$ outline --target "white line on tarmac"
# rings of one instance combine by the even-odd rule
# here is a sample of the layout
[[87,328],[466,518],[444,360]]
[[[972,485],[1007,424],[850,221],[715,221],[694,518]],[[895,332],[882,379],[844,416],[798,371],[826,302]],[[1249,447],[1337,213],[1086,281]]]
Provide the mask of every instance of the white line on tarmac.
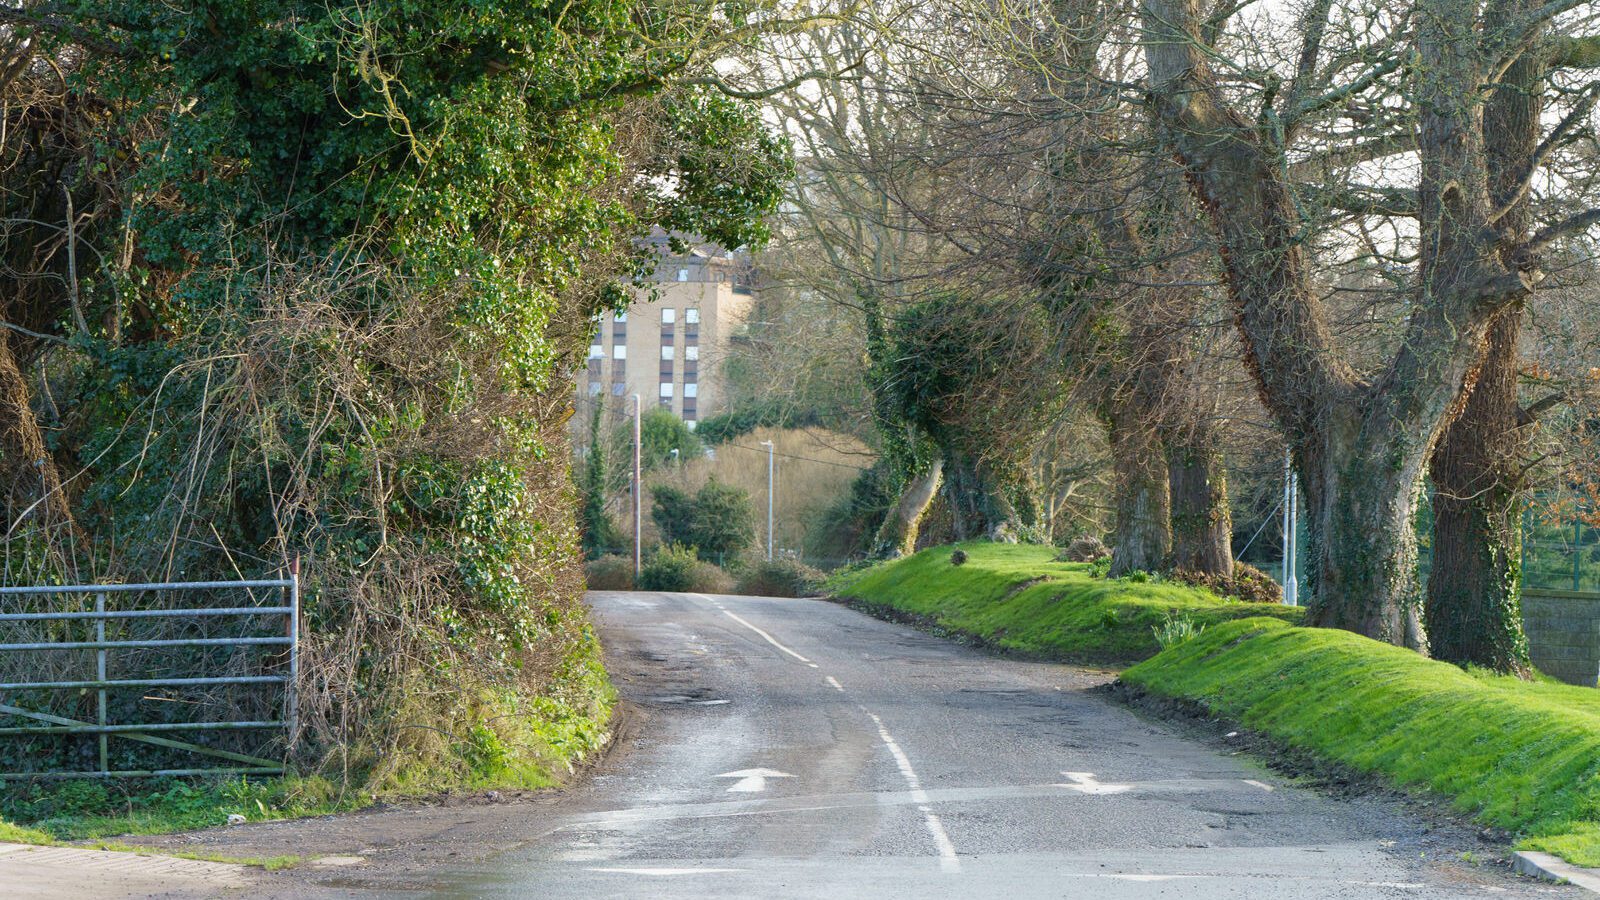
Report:
[[1261,789],[1268,792],[1272,792],[1274,787],[1260,781],[1251,779],[1244,779],[1243,782]]
[[938,849],[942,868],[945,872],[956,873],[962,868],[954,847],[938,816],[930,810],[928,794],[921,787],[920,780],[906,755],[886,728],[879,717],[862,707],[863,711],[871,718],[877,727],[881,739],[892,754],[903,777],[910,789],[912,798],[925,818],[925,824]]
[[688,875],[730,873],[742,872],[747,870],[732,868],[685,868],[651,867],[630,868],[616,867],[591,867],[587,871],[602,873],[616,873],[666,877]]
[[845,690],[839,682],[832,676],[826,676],[826,681],[839,692],[844,692]]
[[768,633],[725,608],[719,603],[708,596],[698,594],[694,596],[702,597],[730,618],[754,632],[778,649],[813,668],[818,668],[817,664],[779,642]]

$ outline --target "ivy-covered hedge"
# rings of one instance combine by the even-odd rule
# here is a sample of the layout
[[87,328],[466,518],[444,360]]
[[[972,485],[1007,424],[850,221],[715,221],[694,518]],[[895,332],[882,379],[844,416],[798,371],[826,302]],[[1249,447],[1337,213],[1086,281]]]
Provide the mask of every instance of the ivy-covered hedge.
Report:
[[[653,19],[625,0],[362,3],[354,0],[203,0],[178,6],[154,0],[86,0],[10,26],[35,59],[4,89],[9,130],[0,195],[48,227],[7,242],[9,271],[28,273],[3,312],[23,330],[0,333],[0,387],[22,395],[0,421],[0,485],[19,517],[2,549],[7,581],[255,577],[280,573],[293,556],[304,559],[305,648],[296,761],[377,787],[417,787],[419,778],[474,783],[485,773],[559,766],[602,742],[610,697],[579,599],[582,581],[564,434],[571,384],[597,312],[624,304],[638,237],[653,227],[693,230],[731,246],[759,239],[789,167],[786,149],[748,105],[660,75],[696,72],[702,39],[742,24],[738,9]],[[89,752],[73,739],[51,739],[3,760],[4,768],[52,768]],[[165,753],[135,744],[124,764],[165,764]],[[126,664],[177,673],[184,659],[145,657]],[[138,714],[195,716],[195,707],[172,703]],[[60,714],[84,716],[83,698],[57,698]],[[57,252],[69,210],[75,224],[68,253]]]

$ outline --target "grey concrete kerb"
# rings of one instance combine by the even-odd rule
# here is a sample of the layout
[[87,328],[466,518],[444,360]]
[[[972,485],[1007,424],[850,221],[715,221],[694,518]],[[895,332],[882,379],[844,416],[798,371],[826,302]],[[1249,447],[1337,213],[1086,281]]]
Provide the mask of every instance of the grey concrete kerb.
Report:
[[1533,851],[1515,851],[1514,870],[1521,874],[1558,882],[1565,882],[1600,895],[1600,869],[1585,868],[1572,865],[1552,855]]

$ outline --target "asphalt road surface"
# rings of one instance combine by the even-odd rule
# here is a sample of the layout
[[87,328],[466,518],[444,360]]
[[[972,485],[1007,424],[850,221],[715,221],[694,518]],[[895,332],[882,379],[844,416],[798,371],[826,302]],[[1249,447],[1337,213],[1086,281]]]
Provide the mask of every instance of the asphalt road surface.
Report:
[[1341,898],[1577,897],[1576,889],[1535,882],[1474,860],[1486,854],[1471,828],[1429,825],[1388,799],[1334,799],[1291,784],[1225,745],[1143,717],[1093,689],[1108,677],[1091,670],[999,659],[826,602],[658,593],[599,593],[591,595],[614,675],[634,708],[633,738],[623,760],[572,793],[516,848],[416,885],[439,897],[852,897]]

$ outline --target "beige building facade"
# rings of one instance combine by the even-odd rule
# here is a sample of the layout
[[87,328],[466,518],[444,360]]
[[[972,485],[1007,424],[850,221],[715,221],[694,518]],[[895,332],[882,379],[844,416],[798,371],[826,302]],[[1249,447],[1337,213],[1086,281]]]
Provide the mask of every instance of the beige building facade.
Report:
[[618,408],[635,393],[648,410],[652,404],[673,411],[692,428],[704,418],[724,411],[726,394],[720,373],[734,338],[743,331],[754,303],[749,260],[711,245],[695,245],[685,253],[672,253],[663,235],[652,241],[659,259],[651,286],[636,290],[637,298],[625,313],[604,314],[588,351],[587,364],[578,384],[579,394]]

